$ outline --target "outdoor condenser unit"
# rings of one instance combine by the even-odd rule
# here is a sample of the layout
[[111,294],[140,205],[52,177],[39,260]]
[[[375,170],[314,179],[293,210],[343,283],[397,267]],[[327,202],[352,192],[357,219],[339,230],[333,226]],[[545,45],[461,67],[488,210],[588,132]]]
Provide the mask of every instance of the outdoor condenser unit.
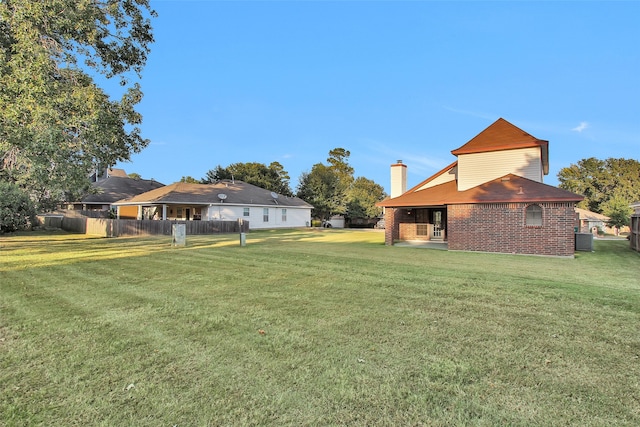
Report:
[[590,233],[575,233],[575,251],[586,251],[593,252],[593,235]]

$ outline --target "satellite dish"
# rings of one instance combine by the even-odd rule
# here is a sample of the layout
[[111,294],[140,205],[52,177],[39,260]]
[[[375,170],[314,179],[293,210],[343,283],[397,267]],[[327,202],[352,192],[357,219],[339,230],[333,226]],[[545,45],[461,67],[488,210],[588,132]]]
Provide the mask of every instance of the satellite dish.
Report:
[[221,193],[216,196],[222,201],[226,199],[227,197],[227,195],[223,193]]
[[274,192],[272,192],[270,193],[272,198],[276,199],[278,198],[278,194]]

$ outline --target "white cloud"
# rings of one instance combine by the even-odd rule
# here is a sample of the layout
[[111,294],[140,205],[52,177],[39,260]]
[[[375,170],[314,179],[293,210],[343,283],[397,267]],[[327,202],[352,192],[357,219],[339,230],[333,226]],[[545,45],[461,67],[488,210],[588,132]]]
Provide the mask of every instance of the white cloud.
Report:
[[581,132],[589,127],[589,123],[584,121],[583,122],[579,122],[581,123],[576,127],[571,129],[572,131]]

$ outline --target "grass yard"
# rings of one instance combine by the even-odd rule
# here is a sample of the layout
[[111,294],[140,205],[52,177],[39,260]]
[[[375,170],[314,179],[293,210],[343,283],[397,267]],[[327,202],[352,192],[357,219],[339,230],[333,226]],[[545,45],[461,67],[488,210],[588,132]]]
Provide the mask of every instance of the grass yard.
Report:
[[238,426],[399,425],[532,426],[640,426],[640,254],[630,251],[628,241],[596,241],[595,253],[579,253],[572,259],[468,253],[384,246],[381,232],[338,230],[287,230],[249,232],[246,247],[239,247],[238,236],[187,236],[187,247],[172,248],[168,237],[101,239],[61,233],[0,236],[0,426]]

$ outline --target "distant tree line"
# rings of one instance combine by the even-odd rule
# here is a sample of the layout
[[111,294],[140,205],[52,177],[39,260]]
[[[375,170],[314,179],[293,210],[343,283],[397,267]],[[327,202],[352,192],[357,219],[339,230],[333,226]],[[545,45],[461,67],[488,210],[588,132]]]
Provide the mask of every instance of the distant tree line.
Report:
[[610,158],[603,160],[593,158],[581,159],[578,163],[562,169],[558,172],[559,187],[584,196],[586,198],[577,206],[585,209],[608,216],[610,219],[608,225],[619,227],[629,224],[631,212],[630,204],[640,200],[640,164],[637,160],[620,158]]
[[258,162],[240,163],[234,163],[226,167],[219,166],[207,172],[205,177],[199,180],[189,176],[181,178],[181,182],[202,183],[213,183],[223,180],[239,180],[288,196],[296,196],[314,206],[312,214],[316,218],[326,220],[335,215],[343,215],[348,218],[373,218],[381,215],[381,209],[375,206],[377,202],[383,200],[387,196],[382,186],[367,178],[361,177],[354,178],[354,169],[348,163],[350,152],[342,148],[335,148],[329,152],[328,164],[318,163],[313,166],[310,171],[301,174],[295,193],[290,188],[290,176],[279,162],[272,162],[268,166]]

